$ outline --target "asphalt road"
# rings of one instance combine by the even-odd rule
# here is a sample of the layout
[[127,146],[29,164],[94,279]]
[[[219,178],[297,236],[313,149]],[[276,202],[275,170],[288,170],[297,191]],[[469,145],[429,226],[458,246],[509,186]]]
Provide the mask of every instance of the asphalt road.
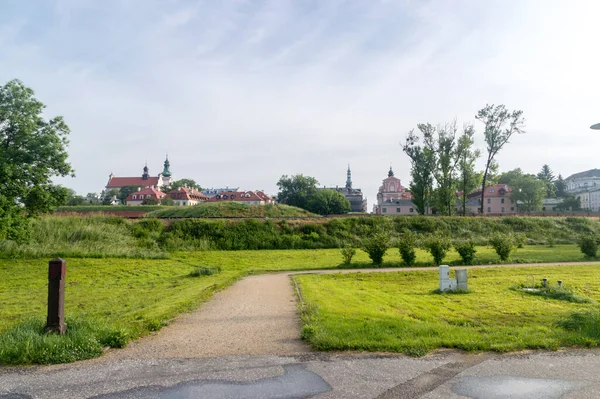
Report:
[[418,359],[403,356],[363,354],[308,354],[292,356],[238,356],[209,358],[113,359],[109,361],[98,359],[67,365],[21,368],[0,368],[0,398],[166,398],[253,398],[260,399],[283,398],[424,398],[531,399],[540,398],[598,398],[600,394],[600,350],[576,350],[563,352],[536,352],[512,355],[483,354],[470,355],[449,351]]

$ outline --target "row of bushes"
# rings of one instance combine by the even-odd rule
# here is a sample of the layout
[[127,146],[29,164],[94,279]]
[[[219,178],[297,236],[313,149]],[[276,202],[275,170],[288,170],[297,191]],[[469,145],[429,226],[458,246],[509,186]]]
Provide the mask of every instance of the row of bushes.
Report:
[[[383,258],[388,249],[392,247],[397,247],[405,266],[414,266],[416,259],[416,248],[422,248],[430,253],[436,266],[441,264],[449,251],[453,246],[459,255],[464,265],[472,265],[476,252],[476,243],[472,240],[453,240],[448,236],[439,233],[435,233],[422,238],[410,230],[405,230],[396,240],[392,240],[389,234],[385,232],[379,232],[364,240],[361,247],[369,256],[374,265],[379,265],[383,264]],[[507,261],[513,251],[517,248],[522,248],[527,238],[521,235],[510,233],[497,233],[488,240],[488,244],[493,247],[502,262]],[[596,257],[598,249],[598,241],[595,237],[583,236],[579,239],[578,244],[583,254],[590,258]],[[341,249],[344,264],[349,265],[356,253],[356,249],[352,245],[348,244]],[[548,245],[554,247],[554,240],[549,240]]]
[[505,234],[513,235],[518,242],[530,244],[563,244],[576,242],[580,235],[592,237],[600,236],[600,224],[597,220],[586,218],[539,218],[517,217],[486,218],[440,217],[356,217],[310,220],[260,220],[256,219],[230,220],[186,219],[168,221],[152,218],[147,218],[133,221],[113,216],[65,217],[50,216],[32,220],[31,239],[26,244],[0,240],[0,255],[7,257],[35,257],[58,256],[81,257],[163,257],[172,251],[213,249],[221,250],[300,249],[339,248],[347,244],[357,248],[368,244],[376,234],[383,232],[393,241],[402,241],[406,231],[411,231],[420,242],[431,236],[450,237],[454,240],[471,242],[475,245],[486,245],[491,238]]

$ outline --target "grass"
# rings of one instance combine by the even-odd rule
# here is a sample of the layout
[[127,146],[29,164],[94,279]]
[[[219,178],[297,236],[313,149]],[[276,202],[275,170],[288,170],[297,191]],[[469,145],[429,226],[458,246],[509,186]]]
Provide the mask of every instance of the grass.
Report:
[[79,217],[73,216],[67,217],[49,216],[31,220],[31,240],[26,243],[18,244],[12,241],[0,241],[0,257],[7,258],[75,257],[105,258],[109,257],[128,258],[167,258],[166,252],[160,249],[155,241],[135,236],[131,227],[133,223],[120,217],[92,216]]
[[[78,344],[63,346],[68,350],[77,352],[80,359],[97,354],[95,340],[102,346],[122,346],[129,340],[159,329],[180,313],[194,309],[218,290],[224,288],[248,274],[293,270],[335,269],[343,267],[340,249],[318,250],[206,251],[170,253],[168,259],[67,258],[67,267],[65,309],[68,325],[87,337],[89,350],[79,350]],[[0,260],[0,363],[18,362],[25,363],[51,362],[72,359],[71,355],[44,357],[43,353],[53,349],[38,349],[25,356],[23,347],[15,352],[11,349],[16,341],[47,343],[28,348],[42,348],[46,345],[53,346],[55,342],[42,339],[40,327],[46,317],[47,283],[47,262],[50,258],[32,259]],[[533,246],[517,250],[515,256],[537,261],[583,260],[575,244],[555,247]],[[383,267],[403,266],[397,249],[390,249],[384,259]],[[353,259],[352,267],[373,267],[366,253],[359,249]],[[477,255],[484,262],[497,262],[498,258],[491,248],[480,247]],[[431,255],[419,250],[417,254],[417,265],[432,265]],[[458,254],[450,252],[447,259],[450,263],[459,261]],[[562,275],[565,284],[571,287],[571,281]],[[445,294],[437,296],[446,298]]]
[[523,283],[529,274],[555,281],[561,279],[573,292],[596,301],[600,299],[600,269],[596,266],[573,266],[567,267],[523,268],[506,269],[500,268],[469,270],[469,292],[461,295],[437,294],[432,291],[437,286],[437,270],[370,274],[324,275],[303,275],[295,276],[306,304],[302,312],[304,338],[318,350],[355,350],[400,352],[419,357],[437,348],[456,348],[469,351],[489,350],[502,352],[529,349],[554,349],[571,346],[595,347],[600,344],[600,308],[594,303],[577,303],[549,297],[532,296],[509,288]]
[[127,212],[131,212],[133,211],[138,212],[140,211],[149,212],[164,208],[166,206],[152,205],[136,205],[138,206],[122,205],[113,206],[107,205],[83,205],[79,206],[63,206],[59,207],[54,211],[57,213],[102,213]]
[[280,204],[256,205],[251,205],[234,202],[224,202],[220,203],[202,203],[194,206],[180,207],[172,207],[156,210],[146,215],[147,217],[166,218],[266,218],[294,218],[321,217],[303,209],[291,206]]

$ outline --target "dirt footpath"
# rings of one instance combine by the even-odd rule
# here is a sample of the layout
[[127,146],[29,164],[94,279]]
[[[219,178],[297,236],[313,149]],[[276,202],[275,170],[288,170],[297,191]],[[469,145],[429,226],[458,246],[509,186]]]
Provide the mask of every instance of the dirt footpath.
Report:
[[269,274],[244,278],[225,290],[215,294],[209,302],[205,303],[196,311],[178,316],[172,323],[155,334],[143,338],[131,343],[124,349],[112,351],[104,358],[192,358],[234,355],[263,355],[267,354],[288,355],[310,352],[310,348],[300,340],[300,321],[297,315],[295,293],[288,274]]

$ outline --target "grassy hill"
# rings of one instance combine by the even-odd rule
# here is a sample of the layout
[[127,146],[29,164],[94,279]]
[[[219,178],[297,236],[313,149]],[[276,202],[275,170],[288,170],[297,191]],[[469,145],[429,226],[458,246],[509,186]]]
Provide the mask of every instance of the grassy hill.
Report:
[[271,204],[262,206],[250,205],[234,202],[224,202],[222,203],[205,203],[187,207],[170,207],[154,211],[146,215],[146,217],[163,218],[268,218],[294,218],[321,217],[300,208],[279,204]]

